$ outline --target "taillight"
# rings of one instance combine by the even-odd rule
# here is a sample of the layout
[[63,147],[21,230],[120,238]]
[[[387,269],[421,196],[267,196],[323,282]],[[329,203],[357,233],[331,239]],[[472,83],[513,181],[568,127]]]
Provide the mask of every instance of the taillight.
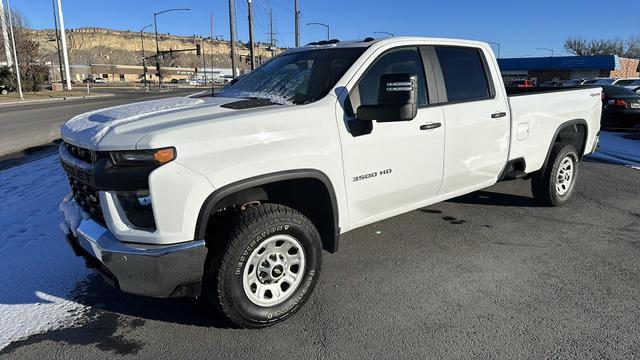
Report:
[[626,107],[626,101],[621,99],[616,99],[614,102],[613,106]]

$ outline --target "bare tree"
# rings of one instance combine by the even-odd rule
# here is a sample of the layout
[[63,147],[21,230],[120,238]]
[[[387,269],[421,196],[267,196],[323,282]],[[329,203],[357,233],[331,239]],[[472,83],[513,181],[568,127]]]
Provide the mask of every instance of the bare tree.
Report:
[[632,58],[640,58],[640,36],[635,36],[626,40],[616,39],[595,39],[587,40],[583,38],[570,38],[566,40],[564,46],[566,50],[578,56],[599,55],[617,55],[621,57]]
[[[38,91],[45,80],[49,73],[48,67],[42,62],[43,56],[39,43],[33,39],[31,34],[28,30],[27,23],[21,13],[14,9],[11,12],[12,16],[13,28],[15,39],[16,52],[19,62],[19,69],[20,73],[25,79],[25,83],[29,83],[32,91]],[[15,78],[12,78],[12,86],[15,87]]]

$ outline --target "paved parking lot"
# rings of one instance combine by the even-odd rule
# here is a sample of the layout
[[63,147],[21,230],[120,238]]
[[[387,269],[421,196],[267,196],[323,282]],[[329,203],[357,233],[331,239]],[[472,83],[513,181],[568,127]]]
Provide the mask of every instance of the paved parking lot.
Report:
[[12,344],[0,352],[1,359],[110,359],[115,357],[164,359],[191,358],[268,359],[272,358],[373,359],[478,358],[615,358],[628,359],[640,357],[640,189],[640,172],[634,169],[598,163],[583,163],[576,195],[571,203],[561,208],[540,208],[532,201],[528,181],[514,181],[361,228],[343,236],[340,251],[334,255],[325,254],[321,282],[308,303],[291,319],[274,327],[258,330],[231,329],[190,300],[158,300],[119,294],[94,276],[78,286],[78,300],[92,309],[76,327],[48,332]]

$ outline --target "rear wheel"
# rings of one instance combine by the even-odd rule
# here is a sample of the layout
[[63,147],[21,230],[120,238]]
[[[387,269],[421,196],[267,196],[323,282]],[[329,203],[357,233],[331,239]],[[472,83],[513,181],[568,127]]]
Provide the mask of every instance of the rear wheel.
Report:
[[312,222],[302,214],[285,206],[273,204],[265,204],[251,207],[237,215],[233,225],[227,235],[226,249],[217,258],[209,260],[205,284],[205,294],[210,303],[218,309],[237,326],[251,328],[268,326],[283,320],[297,311],[309,297],[318,279],[321,265],[321,243],[319,234]]
[[540,203],[546,206],[560,206],[567,202],[570,198],[574,190],[578,174],[579,157],[577,151],[573,145],[559,143],[553,146],[551,153],[546,166],[534,175],[531,182],[533,197]]

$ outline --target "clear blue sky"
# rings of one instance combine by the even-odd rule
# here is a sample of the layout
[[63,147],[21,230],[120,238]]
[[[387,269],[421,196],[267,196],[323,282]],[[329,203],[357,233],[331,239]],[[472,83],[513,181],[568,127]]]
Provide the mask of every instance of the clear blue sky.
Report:
[[[532,56],[549,54],[536,48],[552,48],[558,53],[563,50],[563,41],[570,36],[625,39],[633,35],[640,35],[640,0],[500,0],[494,1],[462,0],[300,0],[302,44],[327,37],[325,27],[307,26],[307,22],[322,22],[331,25],[332,38],[357,39],[372,36],[374,31],[385,31],[400,35],[436,36],[466,38],[501,43],[501,56]],[[185,35],[209,35],[209,13],[214,14],[214,34],[229,39],[228,12],[228,0],[62,0],[67,28],[88,27],[101,27],[136,31],[153,21],[152,12],[177,7],[189,7],[192,11],[162,14],[158,18],[159,31]],[[268,9],[272,8],[276,38],[280,46],[294,46],[294,25],[293,0],[254,0],[255,40],[268,41]],[[51,0],[11,0],[12,6],[23,13],[31,27],[39,29],[53,27]],[[237,20],[239,39],[247,41],[247,0],[236,0]]]

